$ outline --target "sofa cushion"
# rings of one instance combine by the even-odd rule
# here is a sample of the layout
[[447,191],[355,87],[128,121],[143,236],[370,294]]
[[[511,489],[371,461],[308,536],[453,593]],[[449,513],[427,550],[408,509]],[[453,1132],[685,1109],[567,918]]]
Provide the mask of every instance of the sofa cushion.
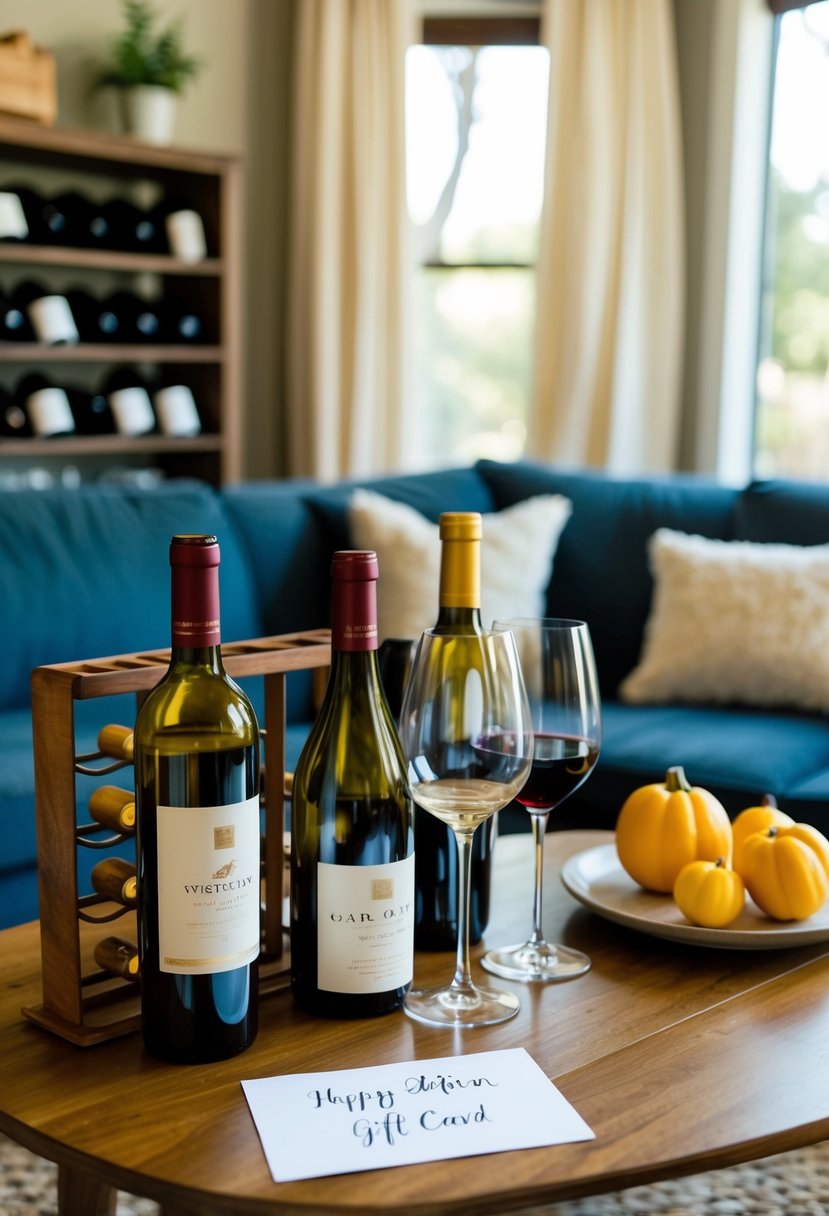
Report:
[[[360,487],[353,492],[349,508],[349,522],[354,545],[377,552],[381,572],[377,590],[379,638],[416,638],[435,621],[441,558],[439,528],[413,508]],[[543,615],[557,540],[570,514],[570,502],[559,495],[545,495],[519,502],[501,512],[482,513],[481,576],[481,609],[485,626],[499,618]]]
[[335,486],[319,488],[308,494],[307,501],[322,522],[330,551],[354,547],[348,517],[349,502],[354,489],[361,487],[412,507],[432,522],[436,522],[443,511],[476,511],[482,514],[494,510],[496,506],[492,493],[475,469],[462,468],[415,474],[338,482]]
[[261,608],[265,634],[274,634],[327,626],[329,554],[326,538],[318,518],[305,499],[316,487],[313,481],[288,479],[284,481],[242,484],[229,487],[224,491],[226,509],[241,538]]
[[829,487],[816,483],[770,480],[753,483],[740,494],[735,514],[735,538],[766,543],[783,543],[803,545],[829,544]]
[[509,464],[482,460],[477,467],[491,488],[499,509],[537,493],[560,493],[572,501],[573,513],[561,536],[548,593],[548,610],[551,615],[587,620],[591,633],[603,696],[614,696],[621,680],[636,664],[650,604],[653,584],[647,561],[646,541],[657,528],[666,527],[729,540],[733,533],[733,511],[739,492],[707,478],[682,475],[620,481],[599,472],[572,472],[526,461]]
[[262,632],[247,559],[216,492],[203,484],[175,481],[148,490],[100,485],[73,490],[22,491],[0,494],[0,635],[15,642],[7,646],[0,692],[0,708],[28,704],[31,669],[40,665],[169,646],[170,579],[168,551],[171,536],[177,532],[216,532],[221,546],[222,629],[225,640],[240,640]]
[[713,540],[659,528],[648,544],[656,586],[640,662],[619,686],[622,699],[633,702],[663,702],[741,703],[829,711],[829,545],[806,546]]

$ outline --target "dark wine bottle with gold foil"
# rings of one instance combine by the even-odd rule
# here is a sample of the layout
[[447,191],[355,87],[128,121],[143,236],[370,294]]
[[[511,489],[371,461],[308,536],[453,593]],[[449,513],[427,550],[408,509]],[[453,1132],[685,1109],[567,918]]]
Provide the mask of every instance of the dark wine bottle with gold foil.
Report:
[[169,548],[172,571],[172,650],[169,670],[140,706],[133,735],[136,793],[142,1031],[149,1052],[175,1062],[204,1062],[232,1056],[252,1045],[257,1029],[257,963],[260,941],[259,729],[247,695],[225,674],[221,658],[219,612],[219,547],[215,535],[175,535]]
[[[416,910],[415,943],[419,950],[455,950],[458,933],[458,856],[457,845],[451,828],[417,805],[415,811],[415,838]],[[480,514],[469,512],[445,512],[440,517],[441,556],[438,616],[434,629],[455,633],[479,634],[482,630],[480,579],[482,520]],[[475,833],[472,846],[470,904],[470,944],[477,944],[483,935],[489,916],[492,858],[498,816],[494,816]]]
[[291,859],[291,986],[298,1005],[311,1012],[338,1017],[370,1016],[398,1009],[413,976],[414,876],[413,817],[404,758],[378,674],[376,601],[377,557],[372,551],[339,551],[333,557],[332,660],[328,683],[321,707],[296,766],[292,788]]

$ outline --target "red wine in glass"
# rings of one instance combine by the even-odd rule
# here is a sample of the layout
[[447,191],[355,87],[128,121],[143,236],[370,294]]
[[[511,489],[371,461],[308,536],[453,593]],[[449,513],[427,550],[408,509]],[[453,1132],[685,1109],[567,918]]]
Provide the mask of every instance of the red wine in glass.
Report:
[[596,741],[579,737],[540,732],[536,732],[532,765],[529,777],[515,800],[531,812],[545,812],[554,808],[577,789],[591,773],[598,759],[599,749]]

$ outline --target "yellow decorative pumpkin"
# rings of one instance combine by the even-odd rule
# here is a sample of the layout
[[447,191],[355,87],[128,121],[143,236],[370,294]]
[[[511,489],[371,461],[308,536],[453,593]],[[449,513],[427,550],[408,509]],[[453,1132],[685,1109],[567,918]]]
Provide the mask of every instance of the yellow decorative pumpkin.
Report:
[[711,928],[722,928],[734,921],[743,908],[745,900],[745,887],[739,874],[726,866],[723,857],[713,861],[700,860],[689,863],[680,870],[673,888],[673,898],[680,910],[693,924]]
[[707,790],[689,785],[681,766],[669,768],[664,784],[656,783],[638,788],[627,798],[618,817],[616,829],[616,848],[621,865],[637,884],[653,891],[671,893],[679,871],[691,861],[724,859],[729,865],[732,852],[732,832],[730,820],[721,803]]
[[765,794],[758,805],[747,808],[739,813],[733,821],[733,854],[732,867],[741,874],[743,863],[742,857],[744,842],[749,836],[772,827],[792,826],[795,821],[788,815],[779,809],[773,795]]
[[809,824],[795,824],[788,826],[773,826],[762,832],[753,834],[744,841],[742,852],[742,876],[753,901],[769,916],[778,920],[805,920],[819,910],[829,897],[829,840]]

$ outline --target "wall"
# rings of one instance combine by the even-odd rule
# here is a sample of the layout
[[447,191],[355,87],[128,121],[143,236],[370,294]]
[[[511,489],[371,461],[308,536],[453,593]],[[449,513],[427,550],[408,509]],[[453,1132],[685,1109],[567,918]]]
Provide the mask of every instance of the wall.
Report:
[[[186,49],[203,61],[203,69],[181,94],[174,140],[176,146],[240,154],[245,166],[245,291],[244,430],[246,441],[243,463],[245,477],[270,477],[280,470],[282,391],[281,318],[283,314],[284,228],[292,0],[155,0],[161,26],[181,19]],[[0,0],[0,34],[25,29],[35,42],[55,54],[58,73],[58,125],[101,130],[119,130],[117,111],[111,96],[89,94],[89,82],[97,64],[106,55],[110,39],[123,28],[122,0]]]

